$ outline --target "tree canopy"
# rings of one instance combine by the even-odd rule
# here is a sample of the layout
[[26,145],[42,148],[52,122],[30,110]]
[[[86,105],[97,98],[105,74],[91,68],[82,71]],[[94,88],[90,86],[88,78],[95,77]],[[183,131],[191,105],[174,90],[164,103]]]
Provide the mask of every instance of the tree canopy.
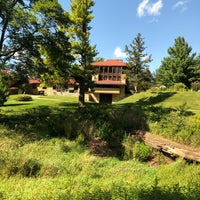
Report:
[[128,82],[130,89],[134,90],[136,92],[147,89],[151,81],[152,77],[151,73],[149,69],[148,64],[149,63],[152,61],[151,56],[152,55],[147,55],[147,53],[144,53],[145,49],[146,49],[144,39],[141,34],[142,33],[138,33],[136,37],[135,37],[132,42],[128,47],[126,44],[125,49],[126,54],[127,52],[127,70],[125,71],[127,75]]
[[190,88],[192,82],[196,80],[197,78],[198,70],[197,64],[195,64],[195,53],[192,53],[192,47],[185,41],[184,37],[183,37],[178,36],[175,40],[174,46],[170,47],[169,46],[168,52],[169,56],[164,58],[161,65],[157,71],[156,74],[156,79],[157,83],[162,84],[166,86],[171,86],[175,84],[176,83],[182,83],[189,88]]
[[[35,1],[31,0],[0,0],[1,9],[0,12],[0,60],[1,68],[12,68],[12,70],[20,72],[30,76],[37,76],[44,73],[46,71],[51,71],[59,70],[63,71],[63,68],[67,69],[72,58],[70,55],[70,44],[66,35],[65,28],[69,26],[69,19],[67,14],[66,14],[57,0],[46,1],[46,0]],[[51,66],[47,64],[50,57],[52,62]]]
[[72,48],[72,53],[76,59],[77,62],[75,64],[72,70],[72,73],[76,80],[79,84],[80,89],[79,98],[79,105],[80,107],[84,105],[85,101],[85,93],[87,86],[91,81],[91,76],[94,70],[93,69],[90,64],[95,56],[97,55],[97,53],[95,49],[96,47],[91,45],[90,42],[90,32],[91,28],[89,24],[93,18],[91,9],[94,5],[94,2],[91,0],[71,0],[70,11],[70,16],[69,14],[72,24],[68,29],[69,33],[69,36],[71,40]]

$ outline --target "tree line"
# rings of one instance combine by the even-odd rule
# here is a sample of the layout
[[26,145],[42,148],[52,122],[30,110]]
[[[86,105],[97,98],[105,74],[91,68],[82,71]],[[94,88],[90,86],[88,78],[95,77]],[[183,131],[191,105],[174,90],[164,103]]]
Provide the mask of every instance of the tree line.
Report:
[[[0,66],[1,72],[5,70],[12,71],[19,80],[27,80],[28,77],[36,77],[41,79],[44,83],[49,84],[53,82],[57,84],[61,84],[70,77],[74,77],[79,84],[80,88],[79,101],[79,106],[84,106],[84,97],[86,89],[92,86],[91,77],[94,71],[90,63],[95,60],[98,53],[95,46],[92,46],[90,42],[90,34],[91,28],[90,23],[93,19],[92,8],[94,5],[94,0],[70,0],[70,11],[64,10],[57,0],[45,1],[47,0],[0,0]],[[189,88],[191,87],[191,83],[200,79],[200,55],[196,56],[196,54],[192,53],[192,49],[187,43],[183,37],[178,37],[175,41],[175,45],[168,49],[169,56],[163,59],[162,63],[154,76],[150,72],[148,64],[152,61],[152,56],[145,53],[145,44],[144,39],[139,32],[130,45],[125,45],[125,51],[127,54],[127,67],[125,71],[127,75],[127,83],[129,90],[136,92],[147,89],[153,84],[153,80],[160,84],[170,86],[177,82],[181,82]],[[0,84],[5,86],[5,82],[0,77]],[[5,93],[5,88],[1,87],[0,93]],[[2,77],[5,74],[1,73]]]

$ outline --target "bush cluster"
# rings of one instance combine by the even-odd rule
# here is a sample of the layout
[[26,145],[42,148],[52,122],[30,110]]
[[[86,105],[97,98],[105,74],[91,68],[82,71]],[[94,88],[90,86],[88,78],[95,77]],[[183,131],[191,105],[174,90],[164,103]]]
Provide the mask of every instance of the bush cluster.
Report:
[[9,95],[8,88],[6,84],[2,75],[0,73],[0,106],[2,106],[7,100]]
[[191,84],[191,89],[194,91],[199,91],[200,89],[200,81],[196,81]]
[[16,99],[16,101],[32,101],[33,100],[31,96],[25,95],[21,96],[18,96]]
[[186,88],[185,84],[181,83],[175,83],[173,86],[173,90],[176,91],[182,91],[182,92],[186,90]]

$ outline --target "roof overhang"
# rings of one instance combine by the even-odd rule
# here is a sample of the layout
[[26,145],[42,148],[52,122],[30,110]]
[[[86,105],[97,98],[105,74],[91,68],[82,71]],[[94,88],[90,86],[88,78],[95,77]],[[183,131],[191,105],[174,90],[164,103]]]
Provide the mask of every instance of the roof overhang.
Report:
[[90,64],[93,66],[97,66],[95,67],[101,66],[116,67],[116,66],[121,67],[126,67],[126,63],[121,60],[105,60],[107,61],[94,62]]
[[101,81],[96,81],[95,84],[98,85],[117,85],[121,86],[126,85],[126,84],[120,81],[105,80],[104,80],[99,80]]

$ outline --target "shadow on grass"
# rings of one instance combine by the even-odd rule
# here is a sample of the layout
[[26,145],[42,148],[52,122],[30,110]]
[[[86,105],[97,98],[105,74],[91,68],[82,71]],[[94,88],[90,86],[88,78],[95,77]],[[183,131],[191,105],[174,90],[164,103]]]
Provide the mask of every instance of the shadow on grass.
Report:
[[107,142],[108,146],[116,156],[120,157],[123,153],[122,141],[128,134],[135,134],[138,130],[145,131],[149,131],[148,120],[159,121],[165,114],[170,112],[172,108],[165,108],[153,106],[156,103],[161,102],[176,93],[164,93],[160,93],[155,97],[151,97],[147,99],[142,99],[134,103],[116,104],[110,105],[102,104],[87,103],[85,107],[81,108],[77,108],[77,103],[64,102],[59,104],[60,107],[42,106],[27,109],[22,113],[9,113],[9,115],[4,114],[0,115],[0,122],[9,130],[13,130],[19,134],[24,135],[24,138],[28,140],[36,140],[44,138],[59,137],[65,137],[69,139],[74,139],[83,134],[85,141],[95,137]]
[[136,104],[143,106],[153,105],[159,103],[163,102],[164,101],[168,98],[176,94],[176,92],[160,92],[156,95],[158,96],[153,96],[145,98],[143,98],[137,101]]
[[131,105],[121,105],[119,108],[111,105],[105,105],[89,103],[83,108],[78,108],[76,103],[61,103],[60,107],[40,106],[39,107],[26,109],[23,113],[9,113],[8,115],[4,114],[0,115],[1,124],[8,130],[8,136],[9,134],[9,130],[12,130],[19,134],[23,135],[25,139],[31,141],[54,137],[65,137],[69,139],[76,139],[79,135],[83,135],[86,142],[92,138],[97,137],[107,142],[108,146],[112,151],[112,155],[119,157],[122,152],[122,141],[126,134],[130,132],[132,133],[136,130],[148,130],[148,126],[146,122],[146,118],[144,112],[139,106]]
[[18,106],[29,105],[29,103],[18,103],[14,104],[6,104],[2,106],[5,107],[12,107],[15,106],[13,107]]
[[61,102],[60,104],[59,102],[59,106],[64,107],[68,107],[66,108],[72,107],[77,108],[78,104],[78,103],[65,102]]

